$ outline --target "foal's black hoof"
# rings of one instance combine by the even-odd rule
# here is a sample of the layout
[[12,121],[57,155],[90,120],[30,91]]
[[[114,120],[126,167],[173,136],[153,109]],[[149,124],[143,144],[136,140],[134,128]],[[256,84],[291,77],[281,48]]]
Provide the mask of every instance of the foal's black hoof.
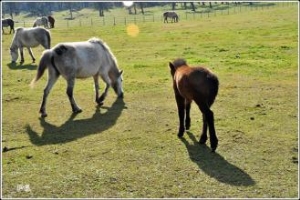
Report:
[[98,106],[102,106],[104,103],[101,101],[102,102],[98,101],[96,102]]
[[199,142],[201,144],[205,144],[207,140],[207,138],[201,138]]
[[[102,102],[104,101],[105,97],[103,95],[99,97],[97,101],[98,102],[103,103]],[[100,103],[98,103],[98,104],[99,104]]]
[[185,133],[179,133],[177,134],[178,138],[182,138],[184,134]]

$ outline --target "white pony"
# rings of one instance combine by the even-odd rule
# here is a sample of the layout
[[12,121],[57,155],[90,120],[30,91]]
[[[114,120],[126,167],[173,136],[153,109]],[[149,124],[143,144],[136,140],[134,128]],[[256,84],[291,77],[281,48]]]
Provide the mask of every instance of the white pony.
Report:
[[33,27],[42,26],[44,26],[44,28],[49,28],[48,23],[48,18],[46,17],[39,17],[41,18],[37,18],[34,22]]
[[[48,68],[48,82],[45,88],[40,109],[41,117],[47,117],[46,108],[46,103],[48,94],[60,75],[61,75],[67,80],[67,88],[66,92],[68,96],[72,109],[73,113],[80,113],[82,111],[77,105],[73,96],[73,89],[75,82],[75,78],[87,78],[93,76],[94,80],[96,101],[97,105],[102,105],[110,86],[112,86],[118,97],[123,98],[122,79],[122,70],[120,71],[117,65],[117,61],[110,49],[104,42],[97,38],[93,38],[87,41],[79,42],[61,43],[49,50],[44,51],[39,64],[36,77],[32,80],[31,85],[33,87],[35,82],[41,78],[46,68]],[[99,75],[106,84],[105,90],[99,98]]]
[[50,33],[49,31],[45,29],[40,27],[35,27],[37,28],[17,28],[14,35],[10,49],[12,60],[13,63],[17,61],[18,57],[18,49],[20,49],[21,59],[21,63],[25,62],[24,61],[23,49],[25,46],[28,50],[31,57],[32,57],[33,63],[35,62],[35,59],[32,52],[31,47],[38,47],[36,46],[41,45],[46,49],[50,49],[51,40]]

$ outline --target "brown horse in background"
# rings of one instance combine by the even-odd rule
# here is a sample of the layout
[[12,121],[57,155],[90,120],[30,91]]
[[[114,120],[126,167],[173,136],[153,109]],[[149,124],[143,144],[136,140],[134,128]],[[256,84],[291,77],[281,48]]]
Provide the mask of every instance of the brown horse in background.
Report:
[[179,121],[180,121],[178,135],[181,138],[183,135],[185,130],[189,130],[190,126],[190,113],[191,103],[193,99],[198,106],[202,113],[203,117],[203,130],[200,139],[199,143],[204,144],[207,139],[207,127],[209,128],[211,149],[214,153],[218,145],[218,140],[215,132],[214,121],[214,115],[210,108],[214,101],[217,95],[219,86],[219,82],[217,76],[207,69],[202,67],[189,67],[184,59],[178,59],[171,63],[170,61],[169,65],[173,79],[173,86],[178,109]]
[[48,16],[48,20],[50,24],[50,28],[54,28],[55,19],[51,16]]

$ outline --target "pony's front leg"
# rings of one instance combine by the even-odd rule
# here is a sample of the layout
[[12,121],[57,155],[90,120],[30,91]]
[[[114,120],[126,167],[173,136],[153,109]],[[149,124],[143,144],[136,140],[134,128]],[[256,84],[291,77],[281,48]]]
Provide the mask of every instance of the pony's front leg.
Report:
[[179,125],[178,136],[180,139],[183,135],[185,130],[184,124],[185,112],[185,99],[179,94],[175,94],[176,101],[178,110],[179,121]]
[[30,47],[27,47],[29,53],[33,61],[34,64],[35,62],[35,58],[32,51]]
[[110,84],[106,83],[106,87],[105,90],[101,96],[99,97],[97,103],[98,101],[98,105],[99,103],[103,104],[103,102],[105,99],[107,95],[109,87],[110,87]]
[[77,105],[73,96],[73,91],[75,80],[75,78],[71,78],[73,79],[69,79],[67,82],[67,90],[66,92],[68,96],[72,109],[73,113],[79,113],[83,111],[77,106]]
[[101,99],[97,98],[99,97],[99,88],[100,90],[99,83],[99,75],[97,74],[93,77],[94,79],[95,93],[95,101],[99,106],[103,105],[103,102],[99,100]]
[[21,59],[20,63],[22,63],[20,64],[24,63],[24,58],[23,47],[19,47],[19,48]]

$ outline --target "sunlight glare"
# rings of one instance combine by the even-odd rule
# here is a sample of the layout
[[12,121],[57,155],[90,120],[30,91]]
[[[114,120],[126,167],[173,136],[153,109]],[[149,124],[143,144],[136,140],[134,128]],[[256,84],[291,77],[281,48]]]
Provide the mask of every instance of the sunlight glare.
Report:
[[134,2],[132,1],[123,1],[123,5],[126,7],[131,7],[132,6]]

